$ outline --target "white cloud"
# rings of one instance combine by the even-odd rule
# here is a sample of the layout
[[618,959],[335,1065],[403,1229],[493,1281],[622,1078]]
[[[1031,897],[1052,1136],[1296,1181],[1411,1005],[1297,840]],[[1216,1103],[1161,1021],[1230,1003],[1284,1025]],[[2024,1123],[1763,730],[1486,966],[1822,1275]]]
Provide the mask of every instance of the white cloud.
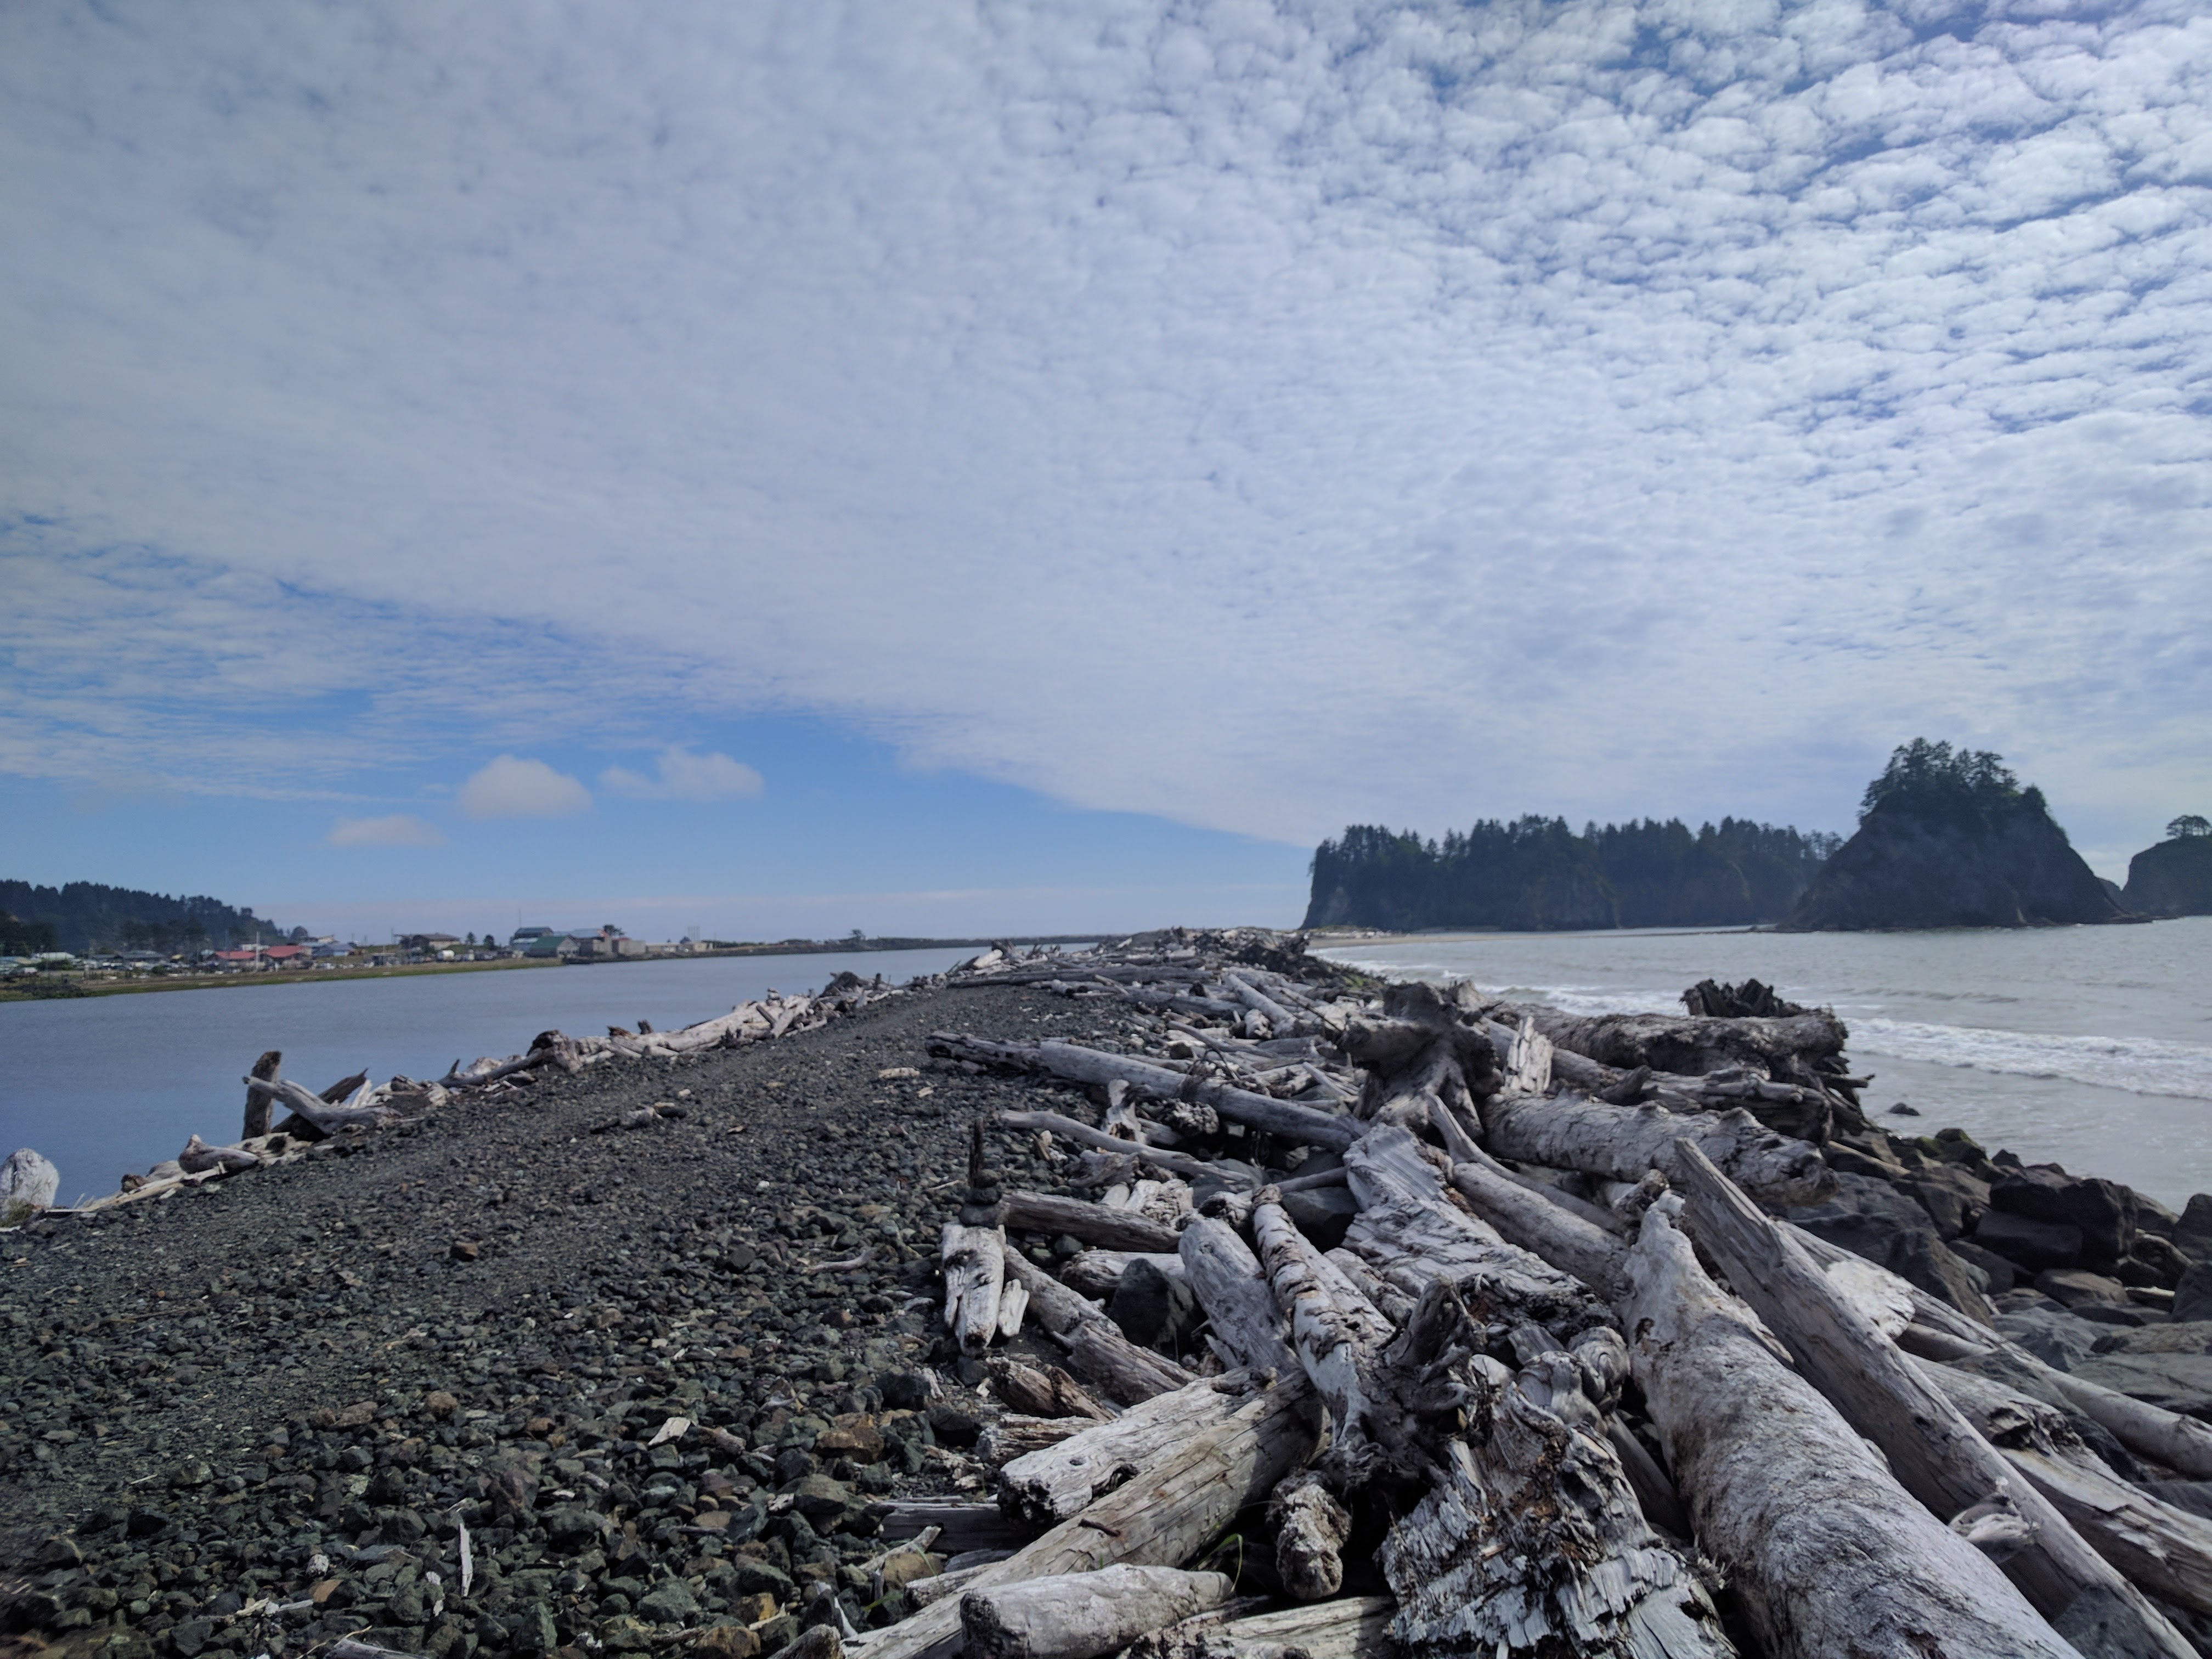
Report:
[[434,825],[412,814],[398,814],[378,817],[336,818],[326,839],[331,847],[428,847],[445,844],[447,837]]
[[[692,714],[799,708],[860,722],[908,753],[1093,804],[1306,842],[1354,817],[1441,826],[1486,811],[1736,811],[1836,823],[1891,743],[1923,731],[2008,751],[2060,802],[2138,804],[2148,833],[2212,783],[2212,586],[2203,579],[2212,510],[2212,20],[2183,0],[1990,4],[1591,0],[1124,6],[1110,27],[1078,7],[887,8],[861,25],[799,3],[562,20],[497,7],[416,13],[398,33],[305,8],[249,32],[219,9],[0,12],[0,149],[15,246],[0,302],[21,323],[0,365],[0,493],[26,516],[0,533],[29,569],[0,620],[0,768],[305,780],[441,744],[526,749],[549,732],[616,744]],[[273,696],[312,683],[357,710],[326,733],[267,718]]]
[[702,801],[759,795],[764,785],[758,771],[719,751],[697,755],[681,746],[666,748],[656,757],[653,776],[619,766],[603,770],[599,781],[611,793],[637,799]]
[[591,810],[592,798],[583,783],[541,761],[501,754],[469,777],[460,788],[456,799],[464,813],[474,819],[569,816]]

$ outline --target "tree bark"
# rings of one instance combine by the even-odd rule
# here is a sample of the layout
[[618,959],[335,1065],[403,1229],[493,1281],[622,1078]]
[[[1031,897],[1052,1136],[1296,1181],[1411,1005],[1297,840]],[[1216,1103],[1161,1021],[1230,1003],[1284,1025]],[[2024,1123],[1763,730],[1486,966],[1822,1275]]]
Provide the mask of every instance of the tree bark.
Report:
[[1190,1435],[1231,1418],[1249,1401],[1251,1390],[1242,1373],[1195,1381],[1132,1407],[1120,1417],[1080,1427],[1078,1433],[1006,1462],[998,1477],[999,1502],[1006,1513],[1041,1527],[1067,1519],[1182,1444]]
[[1632,1183],[1655,1168],[1679,1184],[1675,1142],[1686,1139],[1747,1191],[1765,1201],[1784,1206],[1814,1202],[1833,1189],[1833,1177],[1817,1147],[1772,1133],[1742,1110],[1685,1117],[1653,1105],[1616,1107],[1565,1094],[1548,1098],[1500,1095],[1482,1108],[1487,1148],[1495,1156],[1574,1170]]
[[1630,1286],[1620,1311],[1632,1333],[1632,1366],[1686,1499],[1699,1546],[1722,1563],[1770,1659],[2080,1659],[1985,1557],[1913,1499],[1820,1393],[1778,1358],[1751,1310],[1722,1293],[1704,1273],[1686,1238],[1656,1209],[1647,1215],[1625,1267]]
[[1218,1572],[1189,1572],[1170,1567],[1117,1565],[1091,1571],[1037,1578],[996,1588],[967,1589],[960,1601],[961,1618],[969,1659],[1094,1659],[1119,1650],[1133,1640],[1229,1600],[1234,1583]]
[[[1226,1420],[1182,1441],[1180,1449],[1008,1559],[981,1570],[973,1586],[988,1588],[1121,1563],[1179,1566],[1214,1540],[1242,1509],[1265,1499],[1285,1474],[1304,1461],[1316,1442],[1313,1393],[1302,1377],[1291,1377],[1264,1391]],[[870,1638],[866,1659],[957,1659],[964,1641],[957,1604],[945,1600]]]
[[1943,1395],[1832,1285],[1820,1266],[1686,1142],[1680,1152],[1692,1230],[1766,1326],[1787,1345],[1803,1371],[1852,1425],[1882,1449],[1899,1481],[1940,1518],[1948,1521],[2009,1490],[2034,1536],[2001,1564],[2030,1602],[2085,1655],[2167,1655],[2185,1659],[2194,1652],[2178,1632],[2036,1492],[2014,1479],[2004,1460]]

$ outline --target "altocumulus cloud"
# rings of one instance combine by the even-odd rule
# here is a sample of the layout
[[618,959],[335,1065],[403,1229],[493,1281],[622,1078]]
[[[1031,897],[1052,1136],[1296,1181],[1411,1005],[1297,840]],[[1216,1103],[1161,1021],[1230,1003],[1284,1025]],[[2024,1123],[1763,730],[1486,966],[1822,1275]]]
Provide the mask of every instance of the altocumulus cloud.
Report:
[[593,801],[583,783],[538,760],[501,754],[470,776],[458,791],[457,802],[465,814],[474,819],[570,816],[590,810]]
[[652,776],[626,768],[611,767],[600,773],[599,784],[611,793],[635,799],[702,801],[760,795],[763,780],[756,769],[718,751],[697,755],[681,746],[664,749],[656,758]]
[[[1888,744],[1924,729],[2006,750],[2053,793],[2160,822],[2212,781],[2212,21],[2193,0],[1491,0],[841,7],[671,3],[649,9],[0,9],[0,156],[15,256],[0,265],[0,495],[10,607],[0,607],[0,767],[54,776],[167,769],[205,788],[423,752],[525,750],[546,730],[615,745],[695,716],[791,708],[848,718],[908,754],[1100,805],[1295,840],[1371,817],[1436,826],[1479,811],[1731,810],[1834,823]],[[302,662],[351,696],[327,731],[263,717]]]
[[435,826],[412,814],[396,814],[379,817],[337,818],[325,840],[331,847],[428,847],[445,844],[447,837]]

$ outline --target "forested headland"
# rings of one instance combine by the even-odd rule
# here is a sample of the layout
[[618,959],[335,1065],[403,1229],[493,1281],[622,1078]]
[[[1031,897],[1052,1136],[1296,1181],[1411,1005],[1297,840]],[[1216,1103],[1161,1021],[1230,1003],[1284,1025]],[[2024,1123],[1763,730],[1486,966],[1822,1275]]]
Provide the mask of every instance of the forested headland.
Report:
[[0,878],[0,954],[27,954],[44,949],[82,954],[96,950],[149,949],[167,952],[281,940],[286,935],[273,923],[207,896],[174,896],[88,882],[72,882],[56,888]]
[[1407,931],[1427,928],[1493,928],[1522,931],[1652,927],[1749,925],[1783,919],[1842,841],[1838,836],[1727,817],[1692,830],[1679,818],[1587,826],[1577,834],[1564,820],[1531,815],[1511,822],[1488,819],[1437,840],[1374,826],[1353,826],[1316,850],[1306,927],[1348,924]]

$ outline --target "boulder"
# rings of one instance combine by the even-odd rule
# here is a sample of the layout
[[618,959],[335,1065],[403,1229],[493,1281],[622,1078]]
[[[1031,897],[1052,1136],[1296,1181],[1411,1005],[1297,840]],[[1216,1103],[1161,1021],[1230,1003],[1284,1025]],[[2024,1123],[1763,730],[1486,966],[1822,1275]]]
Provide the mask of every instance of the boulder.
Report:
[[2082,1256],[2081,1237],[2078,1228],[2039,1221],[1992,1209],[1981,1217],[1972,1235],[1975,1242],[2031,1273],[2078,1265]]
[[1358,1212],[1358,1202],[1346,1185],[1297,1190],[1283,1195],[1283,1208],[1316,1248],[1324,1251],[1341,1246],[1351,1223]]
[[1970,1233],[1989,1206],[1990,1187],[1958,1167],[1938,1162],[1898,1178],[1895,1184],[1917,1200],[1934,1221],[1941,1236],[1948,1242]]
[[2212,1260],[2192,1267],[2184,1273],[2176,1285],[2172,1313],[2174,1322],[2184,1323],[2212,1320]]
[[1969,1238],[1948,1240],[1947,1246],[1955,1255],[1982,1272],[1988,1280],[1985,1294],[1995,1298],[2014,1289],[2021,1276],[2014,1263]]
[[2200,1194],[2191,1195],[2171,1232],[2170,1242],[2193,1261],[2212,1261],[2212,1194]]
[[1786,1218],[1826,1241],[1885,1267],[1979,1321],[1986,1322],[1993,1313],[1967,1265],[1946,1247],[1928,1212],[1913,1198],[1876,1176],[1838,1173],[1835,1195],[1819,1205],[1785,1210]]
[[2185,1323],[2166,1323],[2131,1330],[2109,1332],[2100,1338],[2096,1345],[2097,1352],[2212,1352],[2212,1321]]
[[1989,1200],[1991,1209],[2013,1216],[2079,1230],[2083,1264],[2106,1272],[2132,1254],[2136,1231],[2136,1206],[2133,1192],[2119,1183],[2100,1178],[2075,1178],[2057,1165],[2033,1165],[2002,1175],[1990,1185]]
[[2021,1310],[1996,1315],[1993,1322],[1999,1333],[2052,1368],[2070,1372],[2095,1355],[2097,1343],[2107,1334],[2104,1328],[2057,1308]]
[[1170,1277],[1143,1255],[1137,1255],[1123,1271],[1107,1304],[1107,1314],[1132,1343],[1169,1354],[1181,1354],[1203,1317],[1188,1281]]
[[58,1167],[33,1150],[21,1147],[0,1162],[0,1218],[4,1218],[10,1208],[18,1205],[40,1210],[53,1206],[58,1191],[59,1177]]
[[2087,1304],[2126,1304],[2126,1288],[2119,1280],[2079,1268],[2046,1270],[2036,1275],[2033,1288],[2068,1310],[2078,1310]]
[[2212,1353],[2116,1353],[2093,1354],[2071,1368],[2076,1376],[2168,1410],[2212,1419]]

